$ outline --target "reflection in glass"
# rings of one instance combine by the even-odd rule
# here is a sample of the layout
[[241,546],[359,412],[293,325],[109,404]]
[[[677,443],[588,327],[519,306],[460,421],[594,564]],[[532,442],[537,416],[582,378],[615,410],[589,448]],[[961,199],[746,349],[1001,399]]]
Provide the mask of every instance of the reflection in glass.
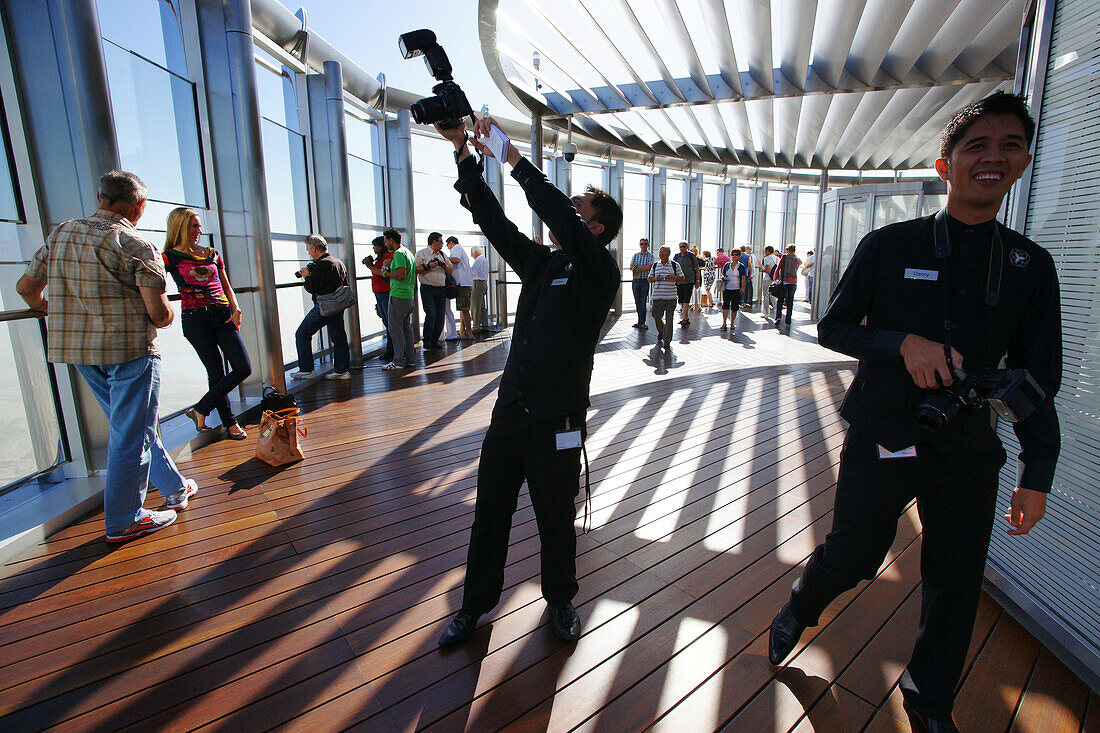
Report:
[[262,119],[261,124],[270,228],[273,233],[307,235],[311,232],[307,177],[305,145],[303,136],[267,119]]
[[382,179],[383,173],[382,166],[349,154],[348,159],[352,221],[358,225],[372,225],[384,223],[385,217]]
[[22,221],[22,210],[17,191],[15,174],[10,153],[10,143],[7,122],[3,114],[2,98],[0,98],[0,124],[4,125],[0,133],[0,160],[4,170],[0,174],[0,220],[13,221]]
[[136,173],[148,187],[150,199],[206,208],[206,200],[202,159],[197,126],[197,110],[193,84],[106,41],[104,47],[110,96],[122,168]]
[[927,216],[932,215],[945,207],[947,198],[946,194],[934,194],[924,193],[922,208],[923,206],[922,216]]
[[842,276],[857,245],[868,230],[867,214],[868,202],[866,198],[842,201],[840,231],[838,255],[839,272]]
[[4,429],[0,431],[0,487],[6,487],[57,465],[67,458],[64,454],[55,394],[45,356],[43,332],[38,318],[0,323],[0,409],[5,417]]
[[677,244],[686,239],[686,193],[687,181],[682,179],[676,179],[669,177],[666,183],[666,220],[665,243],[672,247],[673,254],[678,253]]
[[297,109],[297,102],[293,79],[293,72],[285,67],[264,51],[256,47],[255,54],[257,59],[256,72],[257,94],[261,117],[266,118],[294,132],[301,132]]
[[889,224],[915,218],[919,194],[913,194],[875,195],[872,229],[876,229]]
[[102,37],[155,63],[179,75],[186,75],[181,24],[178,14],[177,3],[170,0],[97,0],[96,4]]

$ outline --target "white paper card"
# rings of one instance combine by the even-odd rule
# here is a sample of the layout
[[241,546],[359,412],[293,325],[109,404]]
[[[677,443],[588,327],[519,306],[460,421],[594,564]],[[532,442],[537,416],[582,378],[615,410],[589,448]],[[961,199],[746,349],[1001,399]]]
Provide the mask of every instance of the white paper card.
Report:
[[906,268],[904,274],[905,279],[909,279],[931,281],[938,281],[938,271],[932,270],[927,270],[912,268]]
[[891,452],[882,446],[878,444],[878,454],[880,459],[887,459],[913,457],[917,457],[917,452],[915,446],[911,446],[895,452]]
[[485,144],[494,158],[501,162],[506,161],[508,155],[510,140],[495,124],[490,126],[490,133]]
[[581,447],[581,431],[577,429],[573,430],[561,431],[556,433],[556,450],[565,450],[579,448]]

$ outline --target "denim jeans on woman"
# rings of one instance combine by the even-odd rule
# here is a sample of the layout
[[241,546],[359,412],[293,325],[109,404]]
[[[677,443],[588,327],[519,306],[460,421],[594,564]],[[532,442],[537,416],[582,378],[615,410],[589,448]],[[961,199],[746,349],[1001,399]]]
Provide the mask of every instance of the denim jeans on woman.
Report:
[[[208,379],[208,390],[195,405],[195,410],[205,416],[216,410],[222,425],[227,427],[237,423],[228,398],[229,393],[243,382],[251,373],[251,363],[238,329],[232,321],[226,321],[230,309],[185,309],[182,313],[182,330],[185,337],[195,350],[207,373]],[[223,354],[230,367],[228,374],[224,370]]]
[[146,356],[123,363],[102,365],[75,364],[75,368],[82,376],[107,416],[110,428],[107,450],[107,467],[104,494],[104,509],[107,534],[121,533],[143,519],[147,512],[142,507],[150,481],[166,499],[177,494],[185,487],[186,481],[164,448],[156,429],[159,404],[161,361],[157,356]]
[[346,373],[349,369],[350,354],[346,332],[344,326],[344,311],[327,316],[321,315],[318,307],[314,305],[296,330],[295,337],[299,371],[308,373],[314,371],[314,358],[312,348],[312,336],[326,326],[332,348],[334,371],[338,373]]

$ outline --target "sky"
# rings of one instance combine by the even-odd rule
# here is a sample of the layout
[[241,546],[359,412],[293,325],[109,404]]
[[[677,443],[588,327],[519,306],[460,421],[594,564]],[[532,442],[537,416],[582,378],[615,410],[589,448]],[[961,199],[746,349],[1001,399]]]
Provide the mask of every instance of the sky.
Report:
[[293,13],[301,6],[306,10],[308,26],[357,63],[372,76],[384,73],[389,86],[425,96],[429,95],[435,82],[421,59],[405,60],[400,54],[397,41],[400,34],[421,28],[433,29],[451,61],[455,80],[465,91],[472,107],[479,111],[484,103],[489,105],[490,113],[514,120],[524,120],[528,116],[515,108],[496,87],[484,64],[477,29],[477,0],[453,0],[447,3],[434,0],[279,0]]

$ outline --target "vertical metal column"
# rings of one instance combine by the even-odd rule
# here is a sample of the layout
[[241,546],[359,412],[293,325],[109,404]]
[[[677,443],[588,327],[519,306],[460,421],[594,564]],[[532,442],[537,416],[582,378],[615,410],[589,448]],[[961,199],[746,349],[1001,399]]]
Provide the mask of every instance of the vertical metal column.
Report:
[[762,251],[765,236],[767,209],[768,184],[766,181],[759,183],[753,190],[753,218],[751,226],[749,245],[753,251]]
[[[489,245],[487,239],[481,235],[483,256],[488,258],[489,268],[486,294],[488,305],[487,316],[490,322],[501,328],[506,328],[508,324],[507,304],[505,286],[506,264],[493,247]],[[487,185],[503,208],[505,193],[502,165],[487,164],[485,168],[484,177]]]
[[249,0],[198,0],[200,15],[200,32],[203,36],[204,68],[208,71],[206,90],[217,157],[214,163],[219,184],[222,230],[226,248],[252,255],[252,284],[256,289],[250,300],[258,317],[253,331],[262,357],[259,361],[262,380],[281,390],[286,388],[272,247],[255,65],[255,50],[251,26],[251,5]]
[[723,185],[722,198],[722,215],[719,242],[717,246],[728,252],[732,249],[734,240],[734,229],[736,221],[737,180],[729,180]]
[[[543,166],[543,129],[541,116],[537,115],[533,115],[531,121],[531,160],[535,167],[542,170]],[[537,215],[532,211],[532,238],[541,237],[543,230],[543,224]]]
[[[609,163],[605,170],[605,190],[621,207],[625,207],[625,164],[623,160],[616,160]],[[616,237],[610,244],[611,252],[616,261],[621,281],[625,262],[625,244],[621,227]],[[623,288],[621,284],[615,295],[613,308],[618,315],[623,313]]]
[[[312,74],[307,78],[311,139],[314,163],[314,177],[322,231],[347,269],[350,284],[358,302],[354,237],[350,199],[350,177],[348,168],[345,129],[345,115],[341,67],[337,61],[325,61],[323,75]],[[358,307],[354,306],[345,311],[352,367],[362,366],[362,345]]]
[[666,196],[667,170],[663,168],[659,168],[647,177],[647,197],[649,201],[649,222],[651,247],[658,249],[665,244]]
[[[386,163],[387,174],[390,178],[390,198],[393,219],[389,225],[405,231],[402,243],[409,251],[415,254],[416,249],[415,232],[413,169],[411,142],[411,113],[407,110],[399,110],[396,119],[386,124],[388,157]],[[414,305],[412,316],[413,333],[420,333],[419,305]],[[418,304],[418,288],[414,287],[414,304]]]
[[789,185],[784,194],[783,231],[783,246],[796,242],[797,230],[798,187],[798,185]]
[[701,234],[702,218],[703,173],[694,173],[689,176],[688,181],[687,206],[687,240],[689,244],[699,246],[702,252]]
[[[824,278],[818,276],[820,271],[818,263],[822,261],[824,234],[824,195],[828,191],[829,181],[828,169],[823,169],[820,176],[819,187],[817,224],[815,236],[815,284],[819,291]],[[820,301],[816,293],[811,293],[811,320],[816,321],[819,313]]]

